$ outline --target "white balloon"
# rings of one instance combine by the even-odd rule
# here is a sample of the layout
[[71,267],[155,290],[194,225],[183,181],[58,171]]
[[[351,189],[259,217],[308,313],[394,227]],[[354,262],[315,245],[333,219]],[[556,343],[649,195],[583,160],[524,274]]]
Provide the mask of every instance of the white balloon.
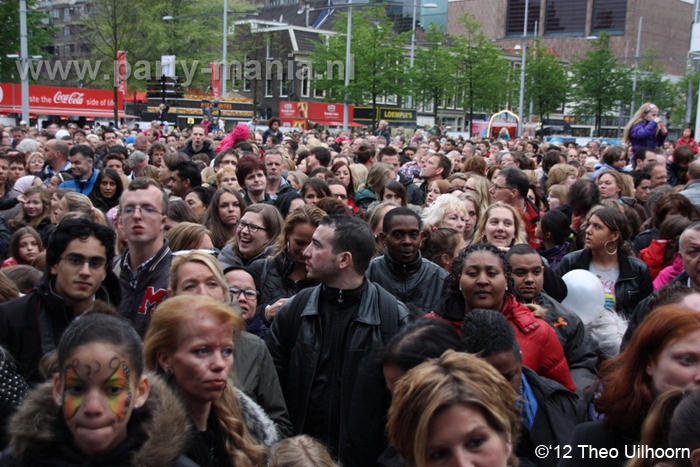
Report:
[[578,314],[584,324],[587,325],[597,318],[603,311],[605,304],[605,292],[602,284],[599,278],[589,271],[582,269],[578,269],[567,272],[562,278],[567,285],[568,293],[562,304]]

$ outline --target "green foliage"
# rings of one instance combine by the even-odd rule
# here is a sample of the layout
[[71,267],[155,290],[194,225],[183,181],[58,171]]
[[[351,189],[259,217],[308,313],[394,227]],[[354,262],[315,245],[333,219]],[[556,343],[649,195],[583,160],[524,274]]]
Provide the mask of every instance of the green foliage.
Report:
[[495,46],[481,30],[481,25],[476,21],[474,16],[469,14],[459,19],[465,34],[456,38],[457,47],[460,58],[460,63],[457,69],[458,77],[462,84],[461,101],[463,107],[468,110],[470,123],[475,110],[483,110],[489,112],[495,111],[508,105],[514,93],[517,83],[508,62],[502,55],[502,50]]
[[[393,25],[382,8],[357,8],[352,11],[351,76],[347,90],[350,102],[357,104],[371,102],[375,106],[377,97],[402,94],[405,85],[401,80],[406,62],[405,50],[410,38],[409,33],[396,34]],[[343,102],[346,89],[344,85],[344,70],[346,46],[347,12],[339,14],[333,28],[339,33],[329,37],[327,42],[317,42],[316,47],[310,58],[315,73],[320,73],[323,77],[312,80],[317,89],[326,91],[326,100],[333,102]]]
[[461,83],[456,71],[460,65],[460,58],[456,48],[452,43],[452,38],[446,34],[444,27],[431,24],[422,39],[425,45],[417,44],[415,54],[413,70],[407,70],[406,78],[416,102],[431,103],[436,123],[438,107],[444,99],[454,97]]
[[[693,123],[695,120],[697,110],[698,92],[700,92],[700,71],[688,71],[673,87],[673,102],[671,106],[666,109],[670,110],[670,126],[677,128],[683,128],[687,125]],[[690,104],[690,119],[687,119],[688,104]],[[688,94],[689,86],[691,90],[690,101],[688,103]]]
[[645,54],[645,58],[639,62],[637,73],[637,87],[633,97],[635,104],[633,111],[645,102],[652,102],[664,111],[670,110],[673,105],[674,96],[676,89],[669,80],[663,78],[665,69],[654,60],[658,55],[657,51],[653,49],[648,49]]
[[[3,53],[0,59],[0,82],[14,82],[19,83],[18,59],[7,59],[6,54],[20,54],[20,35],[19,2],[15,1],[0,2],[0,41]],[[34,0],[27,0],[27,27],[28,53],[30,57],[34,55],[41,55],[43,48],[51,43],[51,37],[57,29],[46,25],[41,21],[48,16],[35,10],[38,1]]]
[[541,45],[541,41],[537,40],[532,43],[528,52],[526,72],[525,102],[532,102],[534,112],[539,115],[541,123],[552,113],[558,112],[566,101],[568,92],[568,79],[566,71],[561,62],[551,50]]
[[595,115],[595,120],[596,135],[600,135],[600,129],[602,116],[616,112],[621,104],[629,101],[631,85],[628,69],[620,66],[608,46],[609,40],[607,34],[602,33],[597,40],[592,41],[591,47],[584,58],[580,58],[572,64],[572,81],[574,85],[571,91],[572,101],[576,103],[574,112],[578,115]]

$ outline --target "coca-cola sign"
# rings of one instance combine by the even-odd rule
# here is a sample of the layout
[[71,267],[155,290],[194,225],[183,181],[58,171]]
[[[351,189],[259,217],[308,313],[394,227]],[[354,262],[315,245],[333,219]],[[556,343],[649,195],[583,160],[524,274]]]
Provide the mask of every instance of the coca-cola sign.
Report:
[[67,93],[62,93],[61,91],[57,91],[54,95],[53,99],[54,103],[60,104],[79,105],[83,105],[84,101],[84,93],[79,92]]

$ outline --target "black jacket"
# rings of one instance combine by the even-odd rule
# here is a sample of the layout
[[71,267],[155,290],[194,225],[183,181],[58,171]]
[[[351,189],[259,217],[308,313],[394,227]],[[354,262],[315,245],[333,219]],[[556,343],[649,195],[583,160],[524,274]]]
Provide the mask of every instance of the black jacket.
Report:
[[[638,259],[618,253],[619,269],[619,277],[615,285],[615,293],[616,311],[625,317],[629,316],[640,301],[646,298],[653,292],[653,288],[648,268],[645,263]],[[571,270],[580,269],[588,270],[592,259],[592,253],[588,248],[565,255],[556,271],[561,277]]]
[[[558,467],[623,467],[628,460],[625,454],[625,448],[629,454],[633,446],[639,443],[640,433],[622,433],[613,431],[607,428],[604,418],[578,425],[565,445],[571,446],[569,458],[561,458]],[[586,445],[598,450],[602,448],[609,449],[617,449],[618,455],[615,459],[611,457],[603,458],[592,455],[589,448],[580,448],[579,445]]]
[[302,289],[318,285],[317,281],[306,279],[295,281],[288,277],[294,269],[294,261],[284,254],[273,257],[263,258],[256,260],[250,264],[249,268],[251,272],[256,279],[260,293],[258,299],[256,313],[263,321],[267,325],[271,324],[265,319],[265,306],[273,304],[280,299],[292,297]]
[[[372,466],[386,447],[385,430],[386,414],[390,404],[390,395],[386,389],[382,371],[377,359],[386,343],[410,320],[407,308],[376,284],[369,282],[367,291],[362,297],[358,311],[351,324],[343,347],[344,354],[338,357],[343,364],[340,394],[340,435],[338,456],[345,467],[363,467]],[[314,401],[309,399],[322,347],[321,320],[319,309],[321,285],[302,291],[283,305],[273,322],[268,342],[268,346],[277,370],[294,429],[294,435],[302,432],[307,412],[313,409]]]
[[586,406],[581,398],[556,382],[538,375],[531,369],[523,366],[522,371],[528,382],[534,394],[538,404],[538,408],[531,431],[523,427],[520,440],[516,450],[516,455],[536,461],[539,466],[553,467],[557,465],[556,451],[551,450],[549,456],[539,459],[535,454],[534,448],[539,445],[565,445],[577,425],[587,421]]
[[596,364],[599,357],[592,351],[585,327],[578,315],[542,291],[533,302],[548,309],[545,319],[555,330],[564,351],[572,378],[578,390],[583,391],[595,383],[597,379]]
[[154,375],[149,375],[150,392],[146,403],[131,414],[126,440],[108,453],[87,457],[72,446],[72,436],[60,415],[61,411],[53,397],[53,382],[44,383],[30,393],[11,423],[11,443],[9,448],[0,454],[0,467],[73,467],[99,466],[108,467],[196,467],[195,463],[183,456],[188,430],[188,418],[182,405],[164,382]]
[[[57,294],[53,288],[54,278],[45,273],[44,277],[35,287],[33,291],[23,297],[0,304],[0,345],[10,353],[17,363],[19,373],[30,382],[38,382],[43,380],[38,368],[39,362],[44,355],[55,349],[65,329],[75,317],[72,308],[65,303],[63,297]],[[118,306],[120,296],[116,277],[110,270],[95,295],[96,299]]]
[[418,185],[416,185],[412,179],[399,172],[399,182],[406,187],[407,195],[407,203],[412,204],[417,206],[421,206],[424,202],[424,196],[420,189]]
[[192,141],[188,139],[186,146],[178,151],[187,155],[191,159],[195,154],[204,153],[212,160],[216,157],[216,152],[212,148],[212,143],[209,139],[205,139],[202,147],[199,151],[195,151],[192,145]]
[[434,263],[423,258],[419,251],[416,258],[412,263],[406,264],[397,261],[385,250],[385,254],[372,260],[365,274],[366,278],[380,285],[398,299],[407,305],[412,305],[427,313],[435,310],[440,301],[445,280],[448,275],[446,271]]

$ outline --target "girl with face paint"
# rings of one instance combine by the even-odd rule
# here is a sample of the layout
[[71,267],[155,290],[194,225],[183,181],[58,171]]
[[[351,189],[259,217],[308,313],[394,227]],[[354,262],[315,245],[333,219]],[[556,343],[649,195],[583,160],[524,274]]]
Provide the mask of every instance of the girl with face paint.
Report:
[[180,455],[185,446],[187,427],[185,411],[167,385],[154,376],[144,375],[141,339],[128,322],[114,316],[94,312],[72,322],[66,330],[59,344],[53,381],[39,386],[29,393],[12,422],[14,434],[8,451],[2,455],[12,456],[15,466],[86,465],[120,466],[125,465],[179,466],[192,465],[190,460]]

